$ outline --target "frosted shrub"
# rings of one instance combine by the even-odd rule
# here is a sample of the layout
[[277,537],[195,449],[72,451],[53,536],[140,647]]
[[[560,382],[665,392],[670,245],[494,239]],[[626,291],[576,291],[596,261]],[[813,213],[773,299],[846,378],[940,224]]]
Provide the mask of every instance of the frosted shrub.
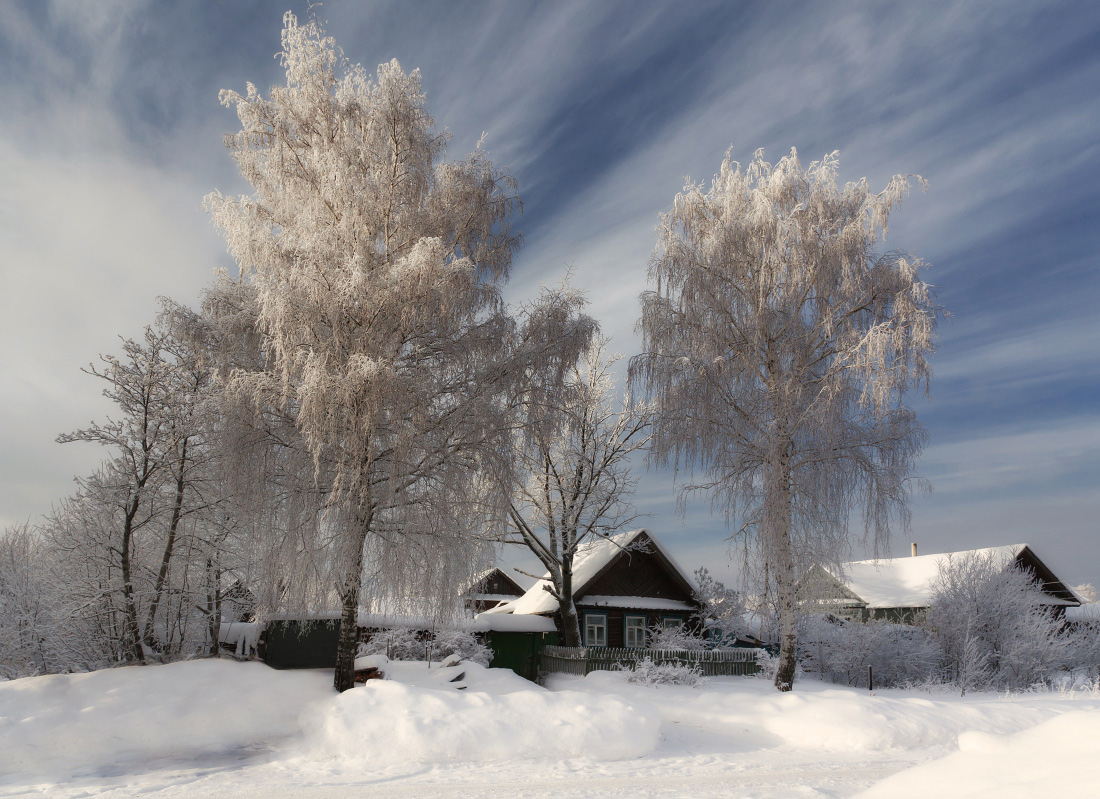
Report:
[[1073,665],[1077,636],[1062,629],[1062,622],[1051,611],[1034,575],[980,553],[968,553],[962,556],[945,558],[933,587],[929,624],[941,644],[947,677],[956,682],[963,694],[969,688],[1025,689],[1038,682],[1047,682],[1059,671]]
[[380,654],[386,655],[390,660],[411,661],[417,661],[426,659],[426,646],[419,638],[415,631],[407,628],[393,628],[374,632],[368,641],[359,644],[357,656],[361,656]]
[[455,655],[462,660],[476,663],[483,666],[488,667],[493,653],[491,649],[470,632],[458,630],[439,630],[434,636],[432,648],[432,660],[441,660],[451,655]]
[[873,671],[874,685],[889,686],[928,681],[939,673],[940,650],[932,634],[924,628],[877,621],[862,623],[847,622],[828,615],[808,615],[799,620],[799,661],[805,673],[818,675],[824,680],[851,685],[867,686],[869,666]]
[[368,641],[359,644],[357,657],[378,654],[386,655],[390,660],[409,661],[422,661],[430,658],[432,662],[441,661],[451,655],[455,655],[462,660],[476,663],[488,667],[493,651],[481,642],[473,633],[460,630],[437,630],[434,635],[421,635],[417,631],[406,628],[392,628],[374,633]]
[[647,632],[646,648],[667,651],[671,650],[684,651],[701,651],[708,648],[707,641],[682,627],[671,627],[653,626]]
[[626,678],[627,682],[654,687],[661,685],[682,685],[692,687],[701,687],[706,684],[707,680],[703,675],[699,666],[676,663],[657,663],[647,656],[636,662],[633,670],[627,672]]
[[[779,667],[779,659],[777,655],[773,655],[762,649],[757,652],[756,662],[758,669],[755,676],[766,680],[773,683]],[[800,678],[804,673],[803,667],[799,663],[796,678]]]
[[746,616],[746,609],[742,592],[728,588],[710,575],[708,569],[701,567],[694,572],[695,581],[698,588],[694,595],[696,600],[702,604],[703,610],[700,615],[707,627],[719,633],[722,639],[736,638],[749,632]]
[[1094,623],[1084,624],[1070,624],[1064,634],[1068,646],[1067,667],[1084,675],[1089,679],[1095,681],[1100,680],[1100,624]]

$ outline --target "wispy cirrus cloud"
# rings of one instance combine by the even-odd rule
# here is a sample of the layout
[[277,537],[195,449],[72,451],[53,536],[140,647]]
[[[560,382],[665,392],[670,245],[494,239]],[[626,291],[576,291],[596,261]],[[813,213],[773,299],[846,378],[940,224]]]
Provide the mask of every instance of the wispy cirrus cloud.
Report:
[[[795,146],[807,162],[839,148],[843,179],[867,178],[877,188],[898,172],[918,172],[931,182],[927,194],[915,193],[894,216],[888,245],[911,250],[933,263],[928,274],[955,318],[942,324],[932,399],[917,401],[932,438],[920,470],[941,486],[914,506],[914,530],[952,547],[968,529],[976,536],[1014,532],[1043,508],[1062,531],[1052,541],[1064,554],[1089,539],[1087,481],[1100,479],[1100,467],[1089,453],[1097,414],[1100,275],[1097,270],[1100,160],[1100,10],[1078,3],[706,3],[680,4],[548,3],[468,4],[379,2],[322,6],[320,12],[350,59],[369,67],[397,56],[405,68],[421,67],[431,112],[454,133],[451,156],[462,156],[485,131],[491,156],[520,178],[527,245],[517,259],[509,299],[532,298],[541,282],[556,283],[570,264],[616,350],[631,354],[639,347],[633,329],[658,219],[688,178],[707,183],[728,147],[743,161],[761,146],[773,161]],[[262,2],[165,4],[57,2],[0,4],[0,164],[0,265],[7,290],[0,299],[0,336],[20,343],[0,364],[0,377],[10,387],[0,412],[0,520],[23,519],[68,490],[67,476],[89,465],[49,443],[56,433],[101,415],[94,385],[76,369],[152,318],[157,293],[192,301],[214,267],[226,263],[221,242],[197,209],[205,192],[245,190],[221,146],[221,134],[237,126],[232,112],[217,106],[217,89],[276,83],[281,9]],[[671,474],[656,471],[645,478],[648,525],[673,531],[684,550],[724,558],[723,521],[694,505],[682,526],[675,513]],[[1068,560],[1092,581],[1100,568]]]

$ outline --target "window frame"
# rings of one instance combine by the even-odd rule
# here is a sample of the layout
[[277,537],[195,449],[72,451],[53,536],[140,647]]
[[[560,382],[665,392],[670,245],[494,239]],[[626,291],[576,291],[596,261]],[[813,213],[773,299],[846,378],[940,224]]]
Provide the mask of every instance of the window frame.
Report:
[[662,629],[669,629],[673,628],[683,630],[685,626],[685,619],[681,616],[661,616],[661,625]]
[[[608,615],[605,613],[596,613],[584,612],[584,643],[585,647],[606,647],[608,639]],[[592,642],[589,637],[589,631],[590,619],[602,619],[602,624],[592,624],[596,627],[602,627],[603,633],[603,643]]]
[[[643,614],[624,614],[623,621],[623,644],[624,648],[631,648],[644,649],[646,646],[647,617]],[[632,620],[640,620],[640,625],[636,625],[633,629],[640,631],[640,642],[630,643],[629,633],[632,628],[629,623]]]

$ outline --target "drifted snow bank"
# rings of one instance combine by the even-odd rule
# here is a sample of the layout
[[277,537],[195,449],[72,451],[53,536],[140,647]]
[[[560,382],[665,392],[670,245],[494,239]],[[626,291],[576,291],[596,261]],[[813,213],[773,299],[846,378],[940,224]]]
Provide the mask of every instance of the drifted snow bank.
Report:
[[1100,710],[1080,710],[1068,712],[1015,735],[1001,735],[978,732],[964,732],[958,739],[959,751],[936,761],[897,773],[859,795],[858,799],[923,799],[932,796],[974,799],[1031,799],[1048,795],[1095,796],[1100,787]]
[[299,732],[299,715],[303,706],[332,696],[331,672],[279,672],[260,664],[215,659],[151,666],[109,669],[85,674],[31,677],[0,684],[0,780],[12,777],[48,776],[54,780],[74,775],[126,770],[131,765],[187,761],[252,752]]
[[[648,703],[568,691],[548,692],[506,670],[489,670],[470,662],[444,669],[427,669],[425,664],[391,662],[385,667],[388,680],[374,680],[312,707],[303,719],[307,732],[307,757],[359,761],[366,767],[410,762],[499,761],[582,756],[603,761],[643,756],[655,748],[659,739],[660,713]],[[461,674],[466,690],[456,690],[448,680]]]
[[1026,729],[1050,717],[1048,711],[1024,702],[1006,702],[995,695],[979,695],[963,701],[952,695],[929,696],[891,690],[873,694],[807,679],[800,681],[792,693],[778,693],[766,679],[712,678],[703,690],[662,684],[656,688],[626,684],[622,673],[594,672],[583,678],[552,678],[551,688],[580,690],[604,697],[618,696],[629,701],[647,701],[657,705],[664,721],[690,725],[720,734],[732,730],[749,729],[758,731],[761,739],[796,747],[854,753],[922,749],[954,745],[961,734],[969,731],[1006,733]]

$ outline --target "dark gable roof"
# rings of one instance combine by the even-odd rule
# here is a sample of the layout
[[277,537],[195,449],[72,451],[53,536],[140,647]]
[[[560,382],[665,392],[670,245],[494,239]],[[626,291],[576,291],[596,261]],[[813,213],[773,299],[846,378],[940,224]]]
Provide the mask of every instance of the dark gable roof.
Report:
[[[646,551],[658,561],[673,580],[688,596],[694,596],[696,589],[688,576],[683,573],[681,568],[652,536],[648,530],[642,529],[627,546],[637,545],[646,547]],[[588,589],[598,583],[600,579],[618,565],[625,558],[629,558],[635,551],[623,548],[619,550],[604,566],[582,585],[574,589],[574,598],[581,597],[588,593]]]
[[471,596],[482,594],[490,594],[494,596],[502,595],[521,596],[525,593],[525,589],[499,567],[495,567],[482,573],[475,578],[466,592]]
[[1073,591],[1061,581],[1054,574],[1038,557],[1026,543],[1016,557],[1016,563],[1031,571],[1040,582],[1044,592],[1059,599],[1065,600],[1073,606],[1079,606],[1082,602]]

